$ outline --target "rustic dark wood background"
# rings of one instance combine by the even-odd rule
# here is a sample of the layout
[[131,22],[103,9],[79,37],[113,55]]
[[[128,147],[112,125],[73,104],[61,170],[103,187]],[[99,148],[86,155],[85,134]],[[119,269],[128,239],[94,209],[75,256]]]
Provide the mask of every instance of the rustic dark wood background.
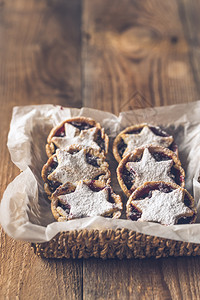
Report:
[[[13,106],[20,105],[53,103],[73,107],[86,106],[108,111],[118,114],[120,111],[150,106],[157,106],[198,100],[200,96],[200,0],[170,0],[166,1],[154,0],[67,0],[0,0],[0,104],[1,138],[0,167],[1,197],[7,185],[19,174],[19,170],[12,164],[6,145],[8,131]],[[35,256],[28,243],[15,241],[0,231],[0,299],[163,299],[200,299],[200,257],[134,260],[111,260],[103,261],[99,259],[77,260],[43,260]]]

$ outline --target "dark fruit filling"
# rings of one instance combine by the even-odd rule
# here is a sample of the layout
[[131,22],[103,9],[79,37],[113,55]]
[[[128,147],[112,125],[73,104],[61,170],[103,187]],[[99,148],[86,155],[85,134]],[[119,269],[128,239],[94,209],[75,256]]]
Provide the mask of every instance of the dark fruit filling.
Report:
[[108,189],[109,197],[109,202],[111,203],[115,203],[114,199],[111,194],[111,188],[110,187],[106,188]]
[[55,182],[48,180],[49,188],[50,186],[51,191],[55,191],[61,184],[62,183],[55,181],[57,182]]
[[48,176],[48,175],[52,173],[57,167],[58,166],[58,162],[56,156],[55,156],[52,161],[50,165],[47,170],[47,178]]
[[184,198],[184,204],[188,207],[190,208],[191,204],[191,201],[188,196],[186,192]]
[[100,192],[98,191],[103,190],[104,187],[99,187],[95,186],[95,180],[91,180],[91,181],[88,185],[88,186],[91,190],[95,192]]
[[96,167],[99,167],[97,160],[97,157],[94,156],[88,153],[86,155],[86,159],[87,163],[92,165]]
[[122,172],[122,178],[124,182],[128,189],[129,190],[130,190],[133,184],[133,180],[135,179],[134,173],[133,172],[129,172],[125,167]]
[[[59,195],[61,195],[66,194],[68,189],[69,189],[68,184],[65,184],[61,186],[60,185],[59,192],[58,191]],[[75,191],[75,188],[74,189]]]
[[60,137],[64,137],[65,135],[65,131],[64,124],[63,126],[59,128],[55,134],[55,136]]
[[[48,175],[52,173],[57,167],[58,166],[58,162],[56,157],[54,157],[53,160],[47,170],[47,178],[48,176]],[[59,182],[55,182],[47,179],[48,181],[49,186],[52,191],[54,191],[62,184]]]
[[97,192],[98,192],[104,189],[105,187],[108,191],[109,195],[109,202],[111,203],[115,203],[113,198],[111,194],[112,194],[111,188],[110,186],[106,186],[100,187],[95,186],[95,180],[92,180],[88,185],[88,186],[92,191]]
[[58,206],[60,206],[68,215],[70,211],[70,207],[71,208],[69,204],[63,204],[59,202]]
[[73,155],[79,152],[81,150],[77,149],[73,149],[70,151],[68,152]]
[[188,224],[192,223],[195,217],[195,213],[193,216],[187,217],[182,217],[178,219],[177,224]]
[[133,130],[126,133],[128,134],[138,134],[142,131],[143,127],[142,128],[135,130]]
[[103,138],[102,140],[101,134],[101,130],[99,130],[97,136],[97,140],[96,141],[99,146],[101,149],[101,150],[105,150],[105,142]]
[[[93,127],[95,127],[89,124],[84,122],[84,123],[72,121],[73,122],[68,123],[72,125],[80,130],[86,130],[91,128]],[[54,136],[60,137],[64,137],[65,135],[65,127],[63,123],[63,126],[58,129]]]
[[[160,136],[165,137],[169,136],[168,134],[164,132],[161,128],[157,127],[149,126],[149,127],[154,134]],[[141,127],[140,129],[129,131],[128,134],[139,134],[142,130],[144,127]]]
[[[184,176],[182,175],[181,174],[179,170],[173,166],[171,167],[173,168],[171,168],[169,176],[179,185],[181,185],[184,180]],[[161,152],[153,152],[151,153],[155,160],[158,161],[164,161],[172,159],[167,155]]]
[[157,127],[149,126],[149,127],[154,134],[160,136],[164,137],[168,137],[169,135],[162,130],[161,128]]
[[130,219],[133,221],[137,221],[141,216],[142,213],[137,209],[135,207],[131,206],[131,211],[128,217]]
[[171,186],[168,185],[163,183],[158,183],[160,184],[156,184],[152,186],[147,186],[140,191],[137,195],[137,199],[145,199],[147,197],[151,198],[152,195],[152,191],[157,190],[159,190],[161,192],[168,193],[174,190]]
[[154,158],[156,161],[161,161],[170,160],[171,158],[167,155],[161,152],[151,152],[151,154]]
[[[98,158],[88,153],[86,155],[86,160],[88,163],[89,164],[93,165],[95,167],[100,167],[98,163]],[[102,174],[100,174],[94,178],[94,180],[98,180],[101,175],[102,177],[103,173],[102,171]]]
[[[118,152],[121,157],[122,157],[124,152],[127,147],[127,145],[122,138],[120,142],[118,145]],[[128,134],[137,134],[141,132],[142,130],[142,128],[141,128],[137,130],[133,130],[127,133]]]
[[161,192],[168,193],[173,191],[174,189],[170,186],[163,183],[160,183],[158,186],[159,191]]
[[98,176],[94,177],[94,180],[99,180],[99,177],[103,175],[104,174],[99,174]]
[[169,176],[174,180],[176,184],[181,185],[184,181],[184,176],[180,174],[180,171],[174,167],[172,165],[172,168],[171,168]]
[[178,149],[177,145],[175,145],[177,144],[173,142],[170,146],[169,149],[174,152],[176,152]]
[[95,126],[93,126],[85,122],[79,122],[73,121],[69,123],[80,130],[86,130],[91,128]]
[[121,139],[120,143],[118,145],[118,152],[121,157],[122,157],[125,150],[127,146],[127,144],[125,144],[123,139]]

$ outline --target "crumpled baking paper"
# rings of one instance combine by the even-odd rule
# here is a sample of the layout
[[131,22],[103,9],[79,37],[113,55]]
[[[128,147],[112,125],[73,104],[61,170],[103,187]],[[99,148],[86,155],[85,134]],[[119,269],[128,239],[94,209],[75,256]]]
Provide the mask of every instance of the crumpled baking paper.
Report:
[[55,222],[50,209],[50,203],[43,189],[43,182],[40,174],[43,165],[48,160],[45,151],[46,140],[51,128],[67,118],[75,116],[83,116],[92,118],[99,122],[105,129],[110,138],[110,150],[108,156],[108,160],[112,174],[112,184],[114,191],[122,196],[125,208],[126,199],[117,183],[116,172],[117,163],[112,155],[112,143],[114,138],[122,129],[133,124],[145,122],[163,127],[166,131],[174,136],[175,140],[179,147],[179,157],[186,172],[186,187],[194,196],[197,207],[199,213],[200,184],[197,180],[199,175],[200,169],[200,101],[196,102],[162,107],[149,108],[125,112],[120,113],[118,117],[110,113],[87,108],[78,109],[64,108],[60,106],[52,105],[42,105],[34,106],[14,107],[7,144],[13,162],[22,172],[9,184],[4,193],[0,207],[0,222],[5,232],[10,236],[16,239],[32,242],[43,242],[48,241],[54,237],[58,232],[63,231],[86,229],[110,229],[125,228],[146,234],[181,241],[196,243],[200,243],[200,232],[199,215],[196,223],[191,225],[182,225],[164,226],[159,224],[148,222],[134,222],[129,220],[123,219],[114,220],[102,217],[92,217],[72,220],[65,222]]

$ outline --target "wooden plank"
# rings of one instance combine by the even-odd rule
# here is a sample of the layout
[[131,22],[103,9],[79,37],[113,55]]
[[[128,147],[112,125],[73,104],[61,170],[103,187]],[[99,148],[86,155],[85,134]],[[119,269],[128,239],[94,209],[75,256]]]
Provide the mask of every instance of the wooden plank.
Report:
[[[0,100],[1,108],[0,112],[1,126],[0,178],[1,185],[0,192],[1,198],[8,183],[20,172],[11,162],[6,145],[7,136],[13,105],[42,104],[49,103],[70,106],[81,107],[81,72],[80,49],[81,35],[80,31],[81,9],[79,0],[66,1],[62,0],[54,1],[21,0],[17,1],[8,0],[1,2],[0,11]],[[43,260],[35,256],[29,244],[15,241],[9,237],[1,229],[0,236],[0,299],[82,299],[82,260]]]
[[[111,2],[106,0],[83,0],[83,33],[82,37],[83,41],[82,55],[83,59],[83,99],[84,105],[112,112],[116,114],[125,110],[193,101],[200,98],[199,36],[198,28],[199,22],[198,12],[200,8],[200,3],[196,1],[182,0],[172,1],[144,0],[146,1],[115,0]],[[200,258],[186,257],[188,258],[180,258],[133,260],[108,260],[104,261],[92,259],[83,262],[83,299],[198,299],[200,295],[198,283]]]
[[84,261],[83,278],[83,299],[121,299],[125,300],[132,299],[198,299],[200,294],[198,279],[200,275],[199,266],[200,268],[200,260],[197,258],[167,258],[163,259],[147,259],[141,260],[137,259],[133,260],[108,260],[104,261],[95,259],[89,259],[88,261]]
[[61,0],[41,1],[33,0],[29,1],[21,0],[14,4],[12,0],[7,0],[1,7],[1,63],[0,78],[1,82],[0,89],[0,94],[5,100],[5,96],[11,103],[11,107],[17,103],[22,104],[50,103],[80,107],[81,105],[81,82],[80,78],[81,74],[80,51],[80,1],[65,1]]
[[1,257],[0,255],[1,264],[0,268],[1,272],[1,283],[0,281],[1,294],[0,299],[76,299],[82,299],[82,260],[57,260],[51,259],[49,260],[41,259],[34,254],[28,243],[17,242],[1,233],[0,237],[1,239]]
[[115,0],[111,2],[106,0],[84,0],[83,11],[83,83],[83,97],[85,105],[118,113],[119,111],[150,106],[155,106],[199,100],[200,95],[199,80],[200,82],[198,39],[197,31],[199,20],[197,13],[199,9],[199,2],[186,0],[169,1],[147,0],[143,1]]
[[199,32],[200,20],[198,15],[197,12],[200,8],[200,4],[199,1],[192,1],[192,3],[188,0],[184,0],[182,1],[178,1],[178,8],[180,19],[182,26],[184,34],[184,36],[187,42],[188,46],[188,52],[191,70],[192,70],[193,81],[194,81],[196,88],[198,92],[198,98],[199,100],[200,90],[200,84],[199,86],[200,78],[200,58],[199,47],[200,43]]

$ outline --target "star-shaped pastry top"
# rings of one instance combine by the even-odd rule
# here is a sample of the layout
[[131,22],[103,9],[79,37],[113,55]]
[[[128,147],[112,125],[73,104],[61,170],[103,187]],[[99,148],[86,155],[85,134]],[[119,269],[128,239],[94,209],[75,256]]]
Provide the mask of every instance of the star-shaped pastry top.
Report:
[[80,134],[80,130],[76,127],[70,124],[70,123],[66,123],[64,124],[65,130],[65,137],[68,138],[72,138]]
[[142,147],[149,145],[157,146],[161,146],[166,148],[170,146],[173,141],[173,137],[171,136],[166,137],[155,135],[148,126],[144,126],[142,130],[139,134],[123,134],[122,137],[124,141],[127,145],[127,147],[124,153],[123,152],[123,157],[127,154],[133,151],[135,148]]
[[169,193],[160,192],[159,190],[152,191],[152,197],[148,199],[148,197],[143,200],[134,200],[133,203],[142,213],[141,217],[137,220],[144,221],[149,221],[158,222],[165,225],[171,225],[176,224],[178,218],[185,216],[191,216],[195,213],[191,209],[184,204],[184,198],[185,192],[180,188],[178,188]]
[[135,181],[133,186],[137,187],[148,181],[163,181],[171,183],[174,183],[174,180],[168,175],[173,164],[173,160],[160,161],[156,161],[149,151],[148,148],[145,148],[143,154],[142,159],[138,162],[128,162],[126,163],[126,167],[129,171],[134,173]]
[[75,191],[69,194],[58,196],[59,199],[62,204],[70,206],[70,210],[69,214],[68,219],[84,217],[95,216],[105,215],[106,213],[110,213],[118,207],[117,204],[108,202],[109,198],[109,193],[107,188],[106,187],[98,192],[95,192],[90,189],[87,185],[87,184],[82,181],[80,181],[77,186]]
[[95,142],[96,137],[99,129],[95,127],[85,130],[81,130],[79,135],[75,136],[77,133],[77,131],[74,132],[74,134],[72,130],[70,134],[71,135],[75,134],[74,135],[74,137],[69,137],[68,132],[66,136],[62,137],[58,137],[54,136],[52,139],[53,142],[58,148],[63,149],[67,147],[68,146],[76,144],[81,145],[86,147],[90,147],[94,149],[100,150],[100,149],[99,145]]
[[68,152],[66,151],[68,150],[57,149],[56,154],[58,162],[58,166],[57,167],[48,177],[49,180],[61,182],[63,184],[67,182],[74,182],[78,181],[82,179],[92,179],[101,174],[102,174],[102,170],[100,167],[96,167],[92,165],[87,162],[86,157],[87,150],[83,149],[76,153],[72,154]]

